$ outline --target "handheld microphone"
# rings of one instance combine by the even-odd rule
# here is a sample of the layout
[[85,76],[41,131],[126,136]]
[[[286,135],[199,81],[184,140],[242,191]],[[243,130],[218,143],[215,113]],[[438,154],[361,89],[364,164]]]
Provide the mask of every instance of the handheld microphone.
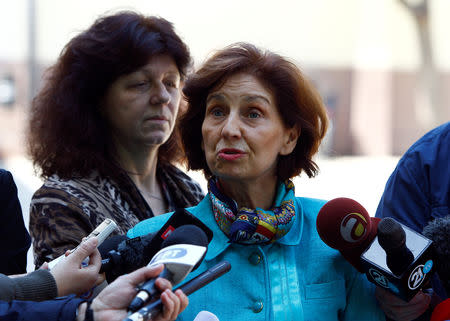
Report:
[[[446,217],[437,218],[427,224],[423,230],[423,235],[427,237],[433,241],[433,252],[436,258],[436,271],[438,276],[441,281],[448,296],[450,295],[450,215],[444,216]],[[447,305],[450,306],[450,301]]]
[[377,227],[380,220],[379,218],[370,217],[365,208],[355,200],[341,197],[328,201],[320,210],[317,217],[316,224],[317,231],[322,241],[332,248],[339,250],[345,259],[360,272],[365,273],[360,258],[362,253],[370,246],[377,234]]
[[161,249],[163,241],[177,228],[184,225],[194,225],[200,228],[207,237],[209,243],[212,238],[212,231],[202,222],[184,209],[177,209],[162,227],[157,232],[137,237],[130,239],[126,238],[119,241],[120,238],[116,238],[110,241],[111,243],[116,241],[116,247],[99,247],[102,258],[102,265],[100,272],[105,272],[107,280],[110,283],[119,276],[131,272],[148,264],[152,257]]
[[380,245],[386,252],[386,263],[390,270],[396,275],[401,275],[414,260],[414,256],[410,250],[406,247],[406,234],[400,223],[398,223],[395,219],[387,217],[382,220],[378,225],[377,231],[378,241]]
[[[148,266],[152,266],[160,264],[164,264],[164,269],[158,277],[162,277],[170,281],[172,285],[176,285],[186,277],[191,271],[199,266],[206,252],[208,243],[208,239],[205,233],[201,229],[194,225],[183,225],[172,232],[162,245],[163,248],[153,257]],[[153,299],[154,295],[159,293],[155,285],[156,277],[145,282],[139,286],[139,291],[136,296],[130,304],[128,310],[132,312],[136,311]]]
[[[189,295],[213,281],[224,274],[230,271],[231,267],[230,263],[226,261],[222,261],[211,268],[200,274],[194,278],[173,290],[181,289],[186,295]],[[162,308],[161,298],[150,304],[131,314],[125,319],[122,321],[145,321],[155,317],[158,313],[159,314]]]
[[[356,201],[345,198],[337,198],[326,203],[319,212],[316,223],[319,236],[327,245],[340,251],[344,258],[360,272],[365,273],[369,281],[390,291],[405,301],[409,301],[427,282],[434,271],[433,266],[431,241],[407,227],[397,222],[393,223],[391,218],[382,220],[370,217],[365,209]],[[399,238],[391,233],[400,233],[401,228],[405,234],[405,239]],[[402,258],[393,258],[397,253],[401,253]],[[377,233],[378,229],[381,233],[381,245]],[[389,266],[393,266],[395,271],[391,270]],[[386,247],[387,253],[381,246]],[[405,262],[398,262],[398,260],[405,260]],[[411,253],[413,257],[411,262]]]
[[109,238],[98,248],[102,258],[102,264],[100,269],[100,273],[104,273],[109,284],[121,275],[126,274],[146,265],[150,259],[150,258],[145,255],[145,248],[148,247],[155,234],[149,234],[143,236],[129,239],[124,235],[116,235]]

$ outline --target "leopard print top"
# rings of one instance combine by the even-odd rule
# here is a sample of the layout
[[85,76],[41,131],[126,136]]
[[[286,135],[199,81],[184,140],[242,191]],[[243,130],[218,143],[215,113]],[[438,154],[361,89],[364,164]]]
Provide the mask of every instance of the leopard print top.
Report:
[[[100,176],[98,172],[94,171],[87,177],[68,179],[62,179],[55,175],[49,177],[33,196],[30,207],[30,219],[29,228],[33,243],[35,263],[36,267],[40,266],[46,261],[50,261],[78,245],[83,237],[87,235],[106,218],[112,218],[117,224],[118,228],[114,234],[124,234],[131,228],[140,221],[153,216],[151,209],[125,171],[118,176],[122,179],[113,179]],[[157,178],[162,184],[163,192],[171,212],[177,208],[195,206],[204,196],[201,187],[188,176],[174,166],[166,165],[157,167]]]

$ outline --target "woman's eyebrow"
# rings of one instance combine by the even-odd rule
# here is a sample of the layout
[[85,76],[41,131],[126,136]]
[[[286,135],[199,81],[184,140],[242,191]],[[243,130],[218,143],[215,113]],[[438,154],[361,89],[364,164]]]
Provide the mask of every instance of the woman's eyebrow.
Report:
[[207,103],[212,100],[217,100],[221,102],[224,102],[225,100],[225,96],[223,94],[217,93],[213,93],[215,94],[212,94],[208,96],[206,101]]
[[252,102],[260,100],[262,100],[269,104],[271,103],[269,99],[267,97],[260,95],[248,95],[250,96],[245,96],[244,99],[247,102]]

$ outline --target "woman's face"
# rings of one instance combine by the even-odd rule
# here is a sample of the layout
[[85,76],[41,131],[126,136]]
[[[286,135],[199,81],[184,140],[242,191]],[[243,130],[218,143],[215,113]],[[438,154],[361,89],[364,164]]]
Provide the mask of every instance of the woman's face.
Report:
[[250,180],[268,177],[274,180],[276,173],[277,156],[290,154],[295,146],[299,132],[295,129],[287,129],[284,125],[276,106],[272,93],[254,76],[244,73],[239,73],[229,77],[223,85],[217,88],[213,88],[207,97],[205,118],[202,127],[202,146],[204,150],[208,167],[214,175],[222,179],[241,180]]
[[180,102],[180,73],[173,59],[167,55],[157,55],[150,58],[147,64],[136,71],[122,76],[112,83],[106,93],[103,101],[102,112],[111,129],[115,142],[124,146],[160,145],[166,142],[173,130],[177,115]]

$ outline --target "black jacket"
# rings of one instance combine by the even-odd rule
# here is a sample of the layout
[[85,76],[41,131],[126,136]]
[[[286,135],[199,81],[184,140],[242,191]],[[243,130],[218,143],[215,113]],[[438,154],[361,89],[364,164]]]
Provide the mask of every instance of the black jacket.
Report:
[[17,193],[17,188],[10,172],[0,169],[0,256],[0,273],[7,275],[26,273],[27,257],[27,252],[31,244],[30,236],[25,226],[21,208]]

